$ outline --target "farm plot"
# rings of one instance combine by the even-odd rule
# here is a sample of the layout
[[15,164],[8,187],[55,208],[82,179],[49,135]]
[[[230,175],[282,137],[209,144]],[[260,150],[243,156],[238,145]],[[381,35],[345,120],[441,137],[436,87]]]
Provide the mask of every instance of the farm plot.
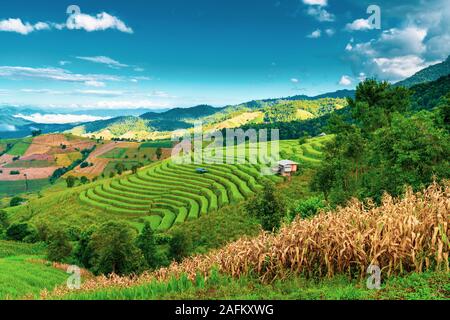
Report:
[[68,153],[56,154],[54,155],[57,165],[63,167],[67,167],[73,163],[73,162],[82,158],[82,156],[80,152],[72,152]]
[[90,166],[83,168],[79,166],[69,173],[69,174],[78,177],[85,176],[91,179],[100,176],[104,171],[111,159],[105,158],[104,155],[114,151],[116,149],[122,149],[133,148],[137,147],[138,143],[128,142],[110,142],[105,144],[98,146],[89,156],[85,161],[91,164]]
[[[159,231],[169,230],[174,224],[182,223],[187,220],[195,219],[230,203],[236,203],[248,198],[261,189],[268,180],[276,182],[283,181],[279,176],[267,176],[261,175],[261,168],[263,164],[203,164],[199,166],[207,171],[202,174],[197,173],[198,166],[193,164],[175,164],[171,159],[151,165],[135,174],[122,178],[114,179],[102,185],[98,185],[81,193],[80,198],[83,202],[101,209],[107,212],[119,215],[135,221],[142,221],[142,219],[152,219],[152,226]],[[293,146],[298,146],[294,152],[302,152],[301,147],[297,141],[282,142],[282,148],[292,156]],[[318,152],[311,155],[313,160],[321,161],[312,157],[319,156]],[[313,140],[318,143],[316,147],[322,142]]]

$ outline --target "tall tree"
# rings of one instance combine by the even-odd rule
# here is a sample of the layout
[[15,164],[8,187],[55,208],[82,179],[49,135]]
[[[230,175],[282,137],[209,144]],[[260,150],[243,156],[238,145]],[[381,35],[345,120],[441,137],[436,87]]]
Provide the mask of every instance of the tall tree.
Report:
[[248,214],[257,218],[260,222],[264,230],[272,232],[278,230],[281,225],[281,221],[286,214],[286,206],[281,197],[276,194],[275,190],[275,186],[271,183],[267,183],[262,191],[246,204],[245,209]]
[[158,265],[157,256],[157,247],[153,231],[149,222],[146,222],[142,231],[138,237],[136,241],[137,246],[141,251],[144,256],[146,262],[148,267],[152,269]]
[[107,222],[101,225],[98,230],[93,233],[90,242],[90,247],[93,251],[93,257],[91,261],[93,271],[97,274],[108,274],[113,273],[121,275],[125,275],[135,273],[142,271],[144,259],[142,254],[135,244],[136,235],[134,230],[125,222]]

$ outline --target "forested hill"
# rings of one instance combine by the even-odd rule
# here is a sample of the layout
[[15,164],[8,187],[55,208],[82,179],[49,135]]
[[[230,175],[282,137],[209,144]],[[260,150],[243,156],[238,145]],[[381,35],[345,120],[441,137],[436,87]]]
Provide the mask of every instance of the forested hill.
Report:
[[146,113],[140,116],[142,119],[149,120],[178,120],[197,119],[203,117],[212,115],[222,110],[222,108],[216,108],[209,105],[200,105],[189,108],[178,108],[172,109],[162,113],[158,113],[152,112]]
[[436,81],[428,82],[416,85],[410,88],[412,92],[412,109],[415,110],[427,109],[431,109],[435,107],[441,102],[442,98],[450,93],[450,74],[440,78]]
[[[255,129],[280,129],[280,139],[295,139],[305,135],[316,136],[323,132],[327,132],[328,120],[334,115],[341,116],[344,121],[351,122],[352,117],[349,108],[347,107],[322,115],[316,118],[305,120],[299,120],[288,122],[276,121],[269,123],[247,125],[240,127],[245,130],[252,128]],[[422,110],[430,110],[447,102],[450,98],[450,74],[435,81],[419,84],[410,88],[410,104],[407,112],[414,112]]]
[[444,62],[433,65],[422,70],[407,79],[406,79],[395,84],[396,86],[400,86],[411,87],[417,84],[420,84],[426,82],[434,81],[438,79],[443,76],[450,74],[450,55]]

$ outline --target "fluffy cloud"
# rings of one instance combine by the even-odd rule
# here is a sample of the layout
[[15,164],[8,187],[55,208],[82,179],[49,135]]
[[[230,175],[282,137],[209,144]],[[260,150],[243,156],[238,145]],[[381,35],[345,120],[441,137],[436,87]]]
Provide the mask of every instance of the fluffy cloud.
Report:
[[23,119],[37,123],[44,124],[65,124],[72,123],[89,122],[93,121],[110,119],[112,117],[101,117],[86,115],[59,114],[45,114],[35,113],[37,114],[27,115],[18,114],[14,116],[14,117]]
[[41,22],[37,22],[35,25],[28,22],[24,22],[19,18],[11,18],[3,20],[0,20],[0,31],[7,32],[15,32],[23,35],[27,35],[33,32],[37,31],[54,29],[59,30],[67,29],[72,30],[84,30],[88,32],[98,31],[102,31],[110,29],[118,30],[118,31],[131,34],[133,33],[133,29],[125,24],[123,21],[116,17],[105,12],[103,12],[93,16],[86,14],[77,14],[72,16],[67,23]]
[[23,35],[27,35],[35,31],[45,30],[49,30],[50,29],[50,25],[46,23],[42,22],[39,22],[33,25],[27,22],[23,23],[21,19],[17,19],[9,18],[11,19],[1,20],[0,23],[0,31],[7,32],[13,32],[18,33]]
[[320,29],[318,29],[314,31],[310,34],[306,36],[309,38],[316,39],[316,38],[320,38],[322,33]]
[[331,22],[335,20],[335,18],[334,14],[331,13],[324,9],[320,7],[309,7],[306,12],[307,12],[308,15],[315,17],[318,21],[323,22]]
[[314,5],[323,6],[327,6],[327,4],[328,0],[303,0],[303,3],[307,5]]
[[325,32],[327,35],[331,37],[332,36],[335,34],[335,30],[330,28],[328,29],[326,29]]
[[[427,30],[416,26],[409,26],[402,29],[394,28],[382,32],[379,37],[368,42],[347,44],[346,50],[355,74],[363,73],[369,76],[374,76],[381,79],[393,81],[401,80],[414,74],[424,68],[439,61],[435,60],[430,60],[426,58],[428,53],[427,38]],[[449,49],[446,54],[450,53]]]
[[295,78],[291,78],[290,81],[295,84],[298,84],[300,82],[299,79]]
[[346,86],[348,86],[352,84],[352,80],[350,76],[344,75],[340,78],[339,85]]
[[[351,63],[356,78],[361,73],[368,77],[377,77],[381,79],[393,81],[401,80],[432,64],[445,60],[450,55],[450,2],[446,0],[438,0],[425,4],[418,0],[412,0],[406,5],[394,5],[384,12],[384,16],[397,17],[401,15],[405,17],[403,24],[380,33],[378,37],[367,42],[359,42],[351,41],[347,44],[346,51],[347,58]],[[364,28],[365,23],[361,22],[358,24],[354,23],[354,29],[360,28]]]
[[374,64],[377,72],[382,74],[385,78],[397,80],[406,78],[413,75],[424,68],[432,64],[426,62],[421,58],[414,55],[405,55],[407,56],[402,56],[390,58],[384,58],[382,57],[373,59]]
[[100,56],[88,57],[78,56],[77,59],[83,60],[91,62],[100,64],[104,64],[114,68],[119,68],[128,67],[128,65],[121,63],[111,58],[104,56]]
[[122,21],[120,19],[105,12],[93,16],[85,14],[77,14],[71,17],[66,25],[67,28],[71,30],[75,29],[79,30],[82,29],[88,32],[99,31],[110,29],[115,29],[125,33],[133,33],[133,29],[129,27]]
[[371,30],[372,28],[372,27],[367,19],[358,19],[350,23],[348,23],[345,28],[348,31],[360,31]]

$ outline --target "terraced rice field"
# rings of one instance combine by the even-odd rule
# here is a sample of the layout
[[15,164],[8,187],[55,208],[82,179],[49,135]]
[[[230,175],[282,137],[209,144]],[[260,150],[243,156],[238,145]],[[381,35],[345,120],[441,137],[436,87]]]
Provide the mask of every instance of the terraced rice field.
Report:
[[[195,219],[228,204],[243,201],[262,189],[269,179],[277,183],[283,180],[282,177],[261,175],[262,164],[176,164],[169,159],[144,168],[135,175],[127,176],[121,179],[115,179],[82,192],[79,197],[83,202],[111,213],[117,214],[132,220],[149,221],[154,229],[160,231],[166,231],[176,224],[182,223],[187,220]],[[302,152],[301,157],[313,163],[320,161],[321,154],[318,150],[323,138],[310,142],[303,153],[298,141],[282,141],[281,149],[293,157],[293,150]],[[195,171],[198,167],[207,169],[208,173],[200,174]]]

